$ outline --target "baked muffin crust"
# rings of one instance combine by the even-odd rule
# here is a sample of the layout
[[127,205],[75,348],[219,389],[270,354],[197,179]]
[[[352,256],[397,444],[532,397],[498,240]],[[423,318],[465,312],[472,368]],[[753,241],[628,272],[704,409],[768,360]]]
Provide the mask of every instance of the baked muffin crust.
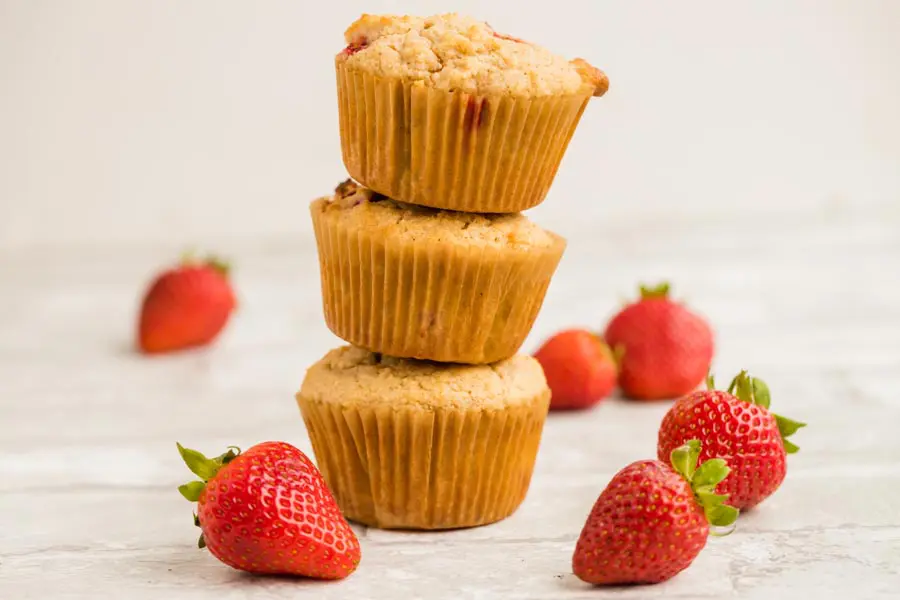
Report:
[[397,77],[439,89],[482,95],[541,96],[589,92],[598,97],[608,90],[608,77],[582,59],[568,60],[538,45],[496,32],[489,24],[454,12],[425,17],[364,14],[345,31],[348,46],[337,57],[349,66],[380,76]]
[[486,246],[521,249],[534,248],[547,248],[560,243],[560,238],[538,226],[521,214],[487,214],[467,213],[436,209],[397,202],[360,185],[349,179],[338,185],[333,196],[321,198],[313,202],[312,210],[328,214],[330,218],[367,230],[382,230],[385,235],[411,241],[426,239],[470,246]]
[[549,395],[545,378],[539,363],[530,356],[520,355],[488,365],[452,365],[389,357],[352,346],[344,346],[333,350],[309,369],[299,394],[313,402],[346,403],[356,406],[369,405],[417,406],[423,408],[501,409],[513,405],[533,403],[536,396]]

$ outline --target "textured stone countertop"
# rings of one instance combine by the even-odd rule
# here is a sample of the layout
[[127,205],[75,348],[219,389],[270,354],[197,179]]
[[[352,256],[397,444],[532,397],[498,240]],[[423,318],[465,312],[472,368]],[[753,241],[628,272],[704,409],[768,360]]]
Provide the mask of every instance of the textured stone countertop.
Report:
[[600,598],[843,599],[897,598],[900,588],[900,273],[900,213],[845,214],[773,218],[753,214],[736,224],[722,220],[644,221],[592,231],[567,231],[571,243],[525,350],[532,351],[543,337],[563,325],[601,324],[641,279],[671,278],[675,292],[715,323],[719,348],[714,368],[722,380],[743,367],[768,380],[778,412],[810,423],[793,438],[802,450],[789,458],[788,478],[777,494],[757,510],[744,514],[734,535],[710,541],[692,567],[665,585],[599,591],[583,584],[570,573],[571,553],[585,516],[612,474],[630,461],[654,456],[656,426],[669,403],[633,404],[614,397],[590,412],[549,416],[530,494],[514,516],[493,526],[442,533],[397,533],[358,528],[363,550],[362,566],[348,580],[332,584],[248,576],[227,568],[196,547],[190,507],[175,490],[188,476],[175,451],[175,441],[212,453],[232,443],[244,447],[268,439],[282,439],[312,452],[292,396],[309,364],[338,343],[322,323],[315,254],[309,240],[222,244],[234,261],[242,308],[214,349],[152,359],[139,358],[129,349],[136,301],[150,272],[180,250],[172,247],[57,248],[4,252],[0,264],[0,592],[2,600],[75,598],[182,599],[266,598],[445,599],[471,598],[574,599]]

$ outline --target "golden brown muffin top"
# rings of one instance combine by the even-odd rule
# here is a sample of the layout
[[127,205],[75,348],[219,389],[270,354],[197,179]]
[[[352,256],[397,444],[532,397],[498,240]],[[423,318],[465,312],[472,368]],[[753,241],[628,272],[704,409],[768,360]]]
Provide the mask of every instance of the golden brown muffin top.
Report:
[[564,239],[541,228],[520,214],[481,214],[450,211],[397,202],[360,185],[349,179],[337,186],[333,196],[316,199],[311,206],[311,210],[325,212],[330,219],[339,219],[345,226],[380,232],[385,236],[411,241],[429,239],[434,241],[469,246],[488,246],[526,250],[531,248],[542,249],[565,244]]
[[439,89],[483,95],[502,95],[532,97],[559,94],[589,93],[600,97],[608,90],[609,82],[605,74],[582,59],[568,60],[538,45],[496,32],[489,24],[454,12],[426,17],[364,14],[345,31],[348,46],[337,57],[349,67],[356,68],[381,76],[399,77]]
[[308,400],[345,405],[417,406],[425,409],[455,407],[466,409],[497,409],[530,402],[537,396],[550,393],[540,364],[530,356],[520,355],[489,365],[453,365],[389,357],[352,346],[343,346],[329,352],[308,370],[299,395]]

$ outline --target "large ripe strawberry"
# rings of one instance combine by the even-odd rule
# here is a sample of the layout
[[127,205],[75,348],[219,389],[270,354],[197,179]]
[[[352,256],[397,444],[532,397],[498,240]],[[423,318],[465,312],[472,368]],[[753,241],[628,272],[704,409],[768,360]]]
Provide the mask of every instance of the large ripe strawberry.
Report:
[[179,490],[187,500],[199,502],[195,523],[201,528],[200,547],[207,547],[216,558],[233,568],[259,574],[289,574],[321,579],[342,579],[354,571],[360,560],[360,546],[357,538],[338,508],[318,469],[299,449],[282,442],[266,442],[254,446],[244,453],[235,448],[213,459],[178,444],[178,450],[191,471],[201,479],[180,486]]
[[206,345],[215,339],[225,326],[236,304],[235,298],[228,276],[228,265],[216,259],[198,262],[186,258],[181,264],[162,273],[153,280],[143,299],[140,312],[137,341],[139,349],[145,353],[159,353]]
[[692,391],[701,383],[708,372],[713,357],[714,345],[712,330],[705,320],[681,304],[670,299],[668,283],[652,288],[641,286],[641,298],[623,309],[609,322],[604,335],[606,342],[621,356],[619,384],[625,397],[644,400],[676,398]]
[[698,438],[704,443],[701,459],[720,457],[727,461],[732,470],[732,476],[718,486],[718,492],[729,495],[731,504],[743,510],[753,507],[776,491],[786,476],[786,454],[796,452],[800,449],[786,438],[805,425],[769,412],[770,393],[766,384],[742,371],[732,382],[727,392],[716,391],[711,377],[708,382],[709,390],[695,392],[677,401],[664,416],[658,435],[658,457],[666,456],[687,439]]
[[582,530],[573,555],[573,573],[584,581],[598,585],[657,583],[669,579],[689,566],[706,544],[710,526],[730,527],[739,515],[737,509],[725,504],[726,497],[714,492],[715,486],[728,476],[729,469],[724,460],[716,459],[697,465],[701,443],[693,440],[673,451],[667,462],[646,460],[633,463],[617,473],[596,501]]
[[594,333],[580,329],[569,329],[556,334],[546,341],[534,355],[541,365],[552,393],[550,409],[555,410],[587,408],[596,404],[611,393],[616,384],[617,368],[613,354],[607,345]]

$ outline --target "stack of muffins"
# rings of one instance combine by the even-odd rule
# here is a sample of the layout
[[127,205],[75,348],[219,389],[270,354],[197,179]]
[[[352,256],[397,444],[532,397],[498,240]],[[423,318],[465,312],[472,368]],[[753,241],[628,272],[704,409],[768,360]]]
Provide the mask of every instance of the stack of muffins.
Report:
[[336,56],[341,140],[344,163],[351,177],[330,196],[313,201],[311,211],[318,248],[325,320],[332,332],[351,344],[333,350],[308,370],[297,399],[320,468],[346,518],[379,528],[440,529],[484,525],[513,514],[527,492],[551,395],[539,363],[518,352],[533,324],[566,244],[562,238],[535,225],[518,212],[542,203],[587,103],[609,87],[604,74],[581,59],[568,61],[538,46],[496,32],[486,23],[451,14],[424,18],[364,15],[346,31],[347,47]]

